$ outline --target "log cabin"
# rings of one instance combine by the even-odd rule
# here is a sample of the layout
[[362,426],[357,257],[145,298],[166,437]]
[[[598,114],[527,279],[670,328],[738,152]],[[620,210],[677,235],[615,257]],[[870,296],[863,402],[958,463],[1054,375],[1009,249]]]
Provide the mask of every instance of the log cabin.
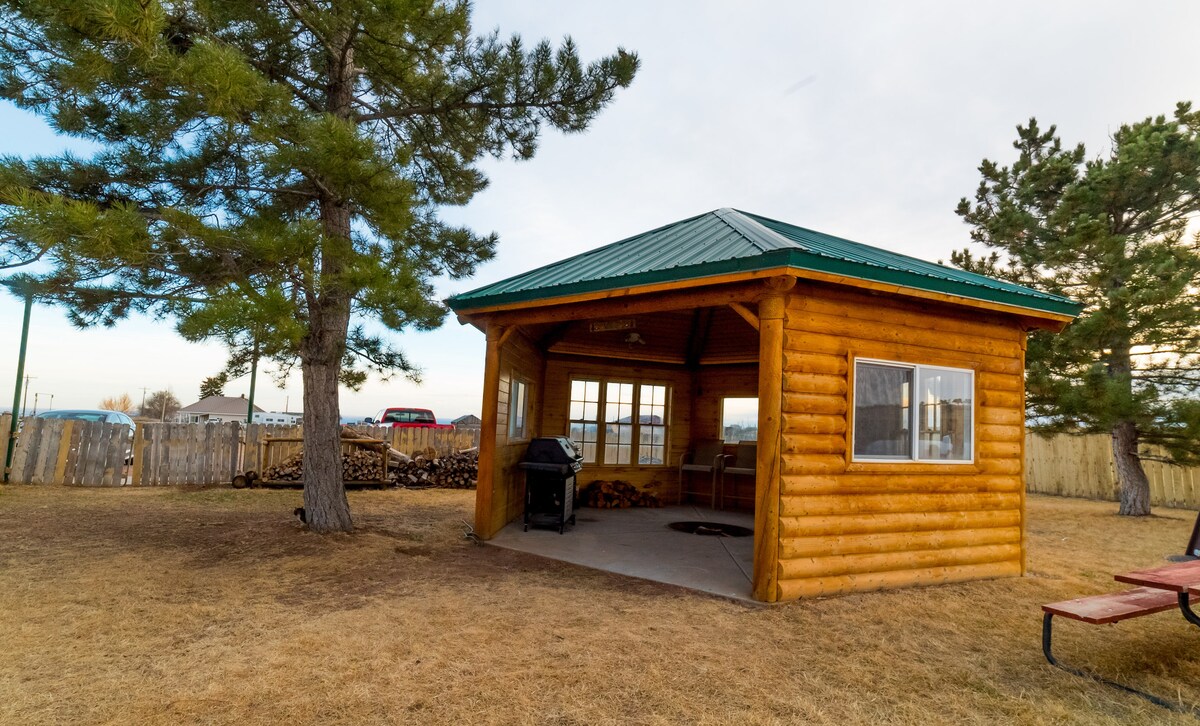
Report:
[[701,493],[698,501],[754,511],[753,599],[768,602],[868,590],[1020,575],[1025,571],[1024,357],[1029,329],[1062,330],[1082,309],[1068,299],[732,209],[720,209],[649,231],[448,299],[460,322],[474,325],[487,335],[475,531],[485,540],[523,514],[523,478],[517,466],[531,437],[564,435],[576,442],[585,457],[578,483],[619,478],[673,503],[697,496],[681,479],[679,461],[702,443],[725,440],[729,402],[757,399],[756,451],[746,483],[721,482],[722,492]]

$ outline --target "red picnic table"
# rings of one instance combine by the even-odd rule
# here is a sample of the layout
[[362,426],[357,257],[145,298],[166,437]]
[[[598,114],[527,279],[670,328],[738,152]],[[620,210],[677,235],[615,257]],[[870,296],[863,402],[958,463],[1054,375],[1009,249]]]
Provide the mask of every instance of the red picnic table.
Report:
[[1059,662],[1052,653],[1052,622],[1055,615],[1094,625],[1117,623],[1129,619],[1167,611],[1178,607],[1188,622],[1200,627],[1200,617],[1192,608],[1192,598],[1200,602],[1200,560],[1193,560],[1115,575],[1117,581],[1138,585],[1136,589],[1090,596],[1044,605],[1042,641],[1043,653],[1049,663],[1070,673],[1098,681],[1136,695],[1168,709],[1200,716],[1200,707],[1187,705],[1155,696],[1132,687]]
[[1200,559],[1115,575],[1115,580],[1140,586],[1177,593],[1178,605],[1184,617],[1192,624],[1200,626],[1200,616],[1191,607],[1190,597],[1200,595]]

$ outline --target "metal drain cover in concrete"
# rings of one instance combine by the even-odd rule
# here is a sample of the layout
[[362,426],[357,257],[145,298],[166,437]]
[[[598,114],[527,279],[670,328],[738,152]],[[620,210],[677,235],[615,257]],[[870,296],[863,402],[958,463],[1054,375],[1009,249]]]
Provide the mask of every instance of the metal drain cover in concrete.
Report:
[[753,535],[752,529],[736,525],[716,522],[694,521],[669,522],[668,527],[675,530],[693,534],[713,536],[743,537]]

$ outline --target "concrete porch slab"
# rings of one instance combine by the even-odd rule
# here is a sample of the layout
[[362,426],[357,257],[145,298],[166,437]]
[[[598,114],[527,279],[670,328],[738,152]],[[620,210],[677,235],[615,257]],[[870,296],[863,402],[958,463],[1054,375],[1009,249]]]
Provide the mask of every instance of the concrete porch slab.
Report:
[[716,511],[687,505],[659,508],[605,509],[584,508],[576,511],[576,525],[560,535],[557,530],[532,528],[526,533],[520,521],[511,523],[489,541],[492,545],[611,572],[688,588],[751,603],[751,579],[753,556],[753,537],[722,537],[690,534],[670,529],[668,523],[678,521],[713,521],[753,528],[753,515],[749,513]]

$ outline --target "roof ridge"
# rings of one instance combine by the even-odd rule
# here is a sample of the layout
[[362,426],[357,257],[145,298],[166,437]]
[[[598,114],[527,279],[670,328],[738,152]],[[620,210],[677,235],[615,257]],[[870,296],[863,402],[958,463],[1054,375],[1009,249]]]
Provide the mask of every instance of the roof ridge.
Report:
[[756,238],[764,235],[772,238],[783,247],[808,249],[763,225],[747,213],[733,208],[725,207],[714,211],[713,214],[728,226],[743,237],[753,246],[761,252],[768,252],[780,247],[771,248],[763,244],[761,240]]
[[[533,274],[559,265],[588,257],[630,242],[642,237],[684,224],[714,213],[716,211],[709,211],[638,233],[610,243],[578,253],[574,255],[531,269],[519,274],[520,277],[528,276]],[[484,286],[486,288],[505,280],[501,280]]]
[[[879,250],[891,255],[925,265],[929,265],[944,271],[937,274],[928,271],[908,270],[910,273],[934,279],[954,281],[954,274],[964,274],[977,279],[977,284],[994,290],[1019,289],[1026,295],[1047,299],[1074,302],[1070,298],[998,278],[991,277],[959,268],[952,267],[908,254],[881,247],[876,247],[865,243],[760,215],[739,210],[733,210],[752,219],[757,223],[762,224],[759,220],[763,220],[810,234],[821,235],[855,247],[871,250]],[[880,268],[903,271],[902,268],[868,260],[860,260],[859,264]],[[797,245],[808,253],[833,259],[828,253]]]

